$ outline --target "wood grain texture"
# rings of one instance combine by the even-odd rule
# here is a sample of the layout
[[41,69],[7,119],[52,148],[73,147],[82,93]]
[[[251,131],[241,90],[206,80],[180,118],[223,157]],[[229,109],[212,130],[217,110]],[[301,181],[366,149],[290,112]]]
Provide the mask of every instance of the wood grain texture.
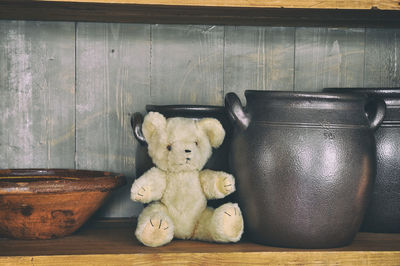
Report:
[[347,1],[323,0],[324,1],[312,0],[274,0],[270,1],[258,0],[40,0],[38,1],[65,2],[74,2],[97,3],[108,3],[131,4],[163,5],[172,5],[195,6],[212,6],[235,7],[256,7],[301,8],[322,8],[345,9],[370,9],[374,8],[381,9],[400,9],[396,0],[369,0]]
[[70,236],[64,238],[44,241],[29,241],[0,238],[0,265],[61,265],[67,263],[75,265],[125,265],[129,264],[142,265],[178,264],[191,265],[242,265],[246,264],[267,265],[276,265],[280,264],[291,265],[337,265],[398,265],[400,258],[400,234],[383,234],[359,233],[351,245],[345,247],[332,249],[316,249],[308,250],[281,248],[259,245],[244,240],[235,244],[221,244],[192,241],[175,240],[163,247],[151,248],[140,245],[133,235],[133,229],[134,223],[117,222],[111,221],[112,226],[98,226],[94,224],[85,228]]
[[400,252],[364,252],[323,252],[319,253],[301,252],[271,252],[227,253],[223,252],[219,253],[184,253],[154,254],[132,254],[110,255],[106,254],[102,255],[66,255],[62,256],[14,257],[0,257],[0,264],[5,265],[65,265],[66,262],[71,265],[83,266],[92,265],[107,265],[111,266],[128,265],[343,265],[360,266],[364,265],[389,266],[398,266],[398,262],[400,257]]
[[146,104],[198,104],[223,105],[224,94],[230,91],[238,92],[244,102],[243,91],[247,89],[268,90],[303,90],[318,91],[324,87],[387,86],[400,86],[399,60],[400,56],[399,28],[394,29],[316,28],[172,25],[77,23],[77,37],[75,46],[75,23],[12,21],[0,21],[0,129],[0,167],[52,167],[75,168],[113,171],[125,174],[129,177],[128,185],[114,195],[109,204],[97,214],[103,217],[126,217],[139,214],[142,205],[132,203],[129,199],[129,188],[135,173],[135,156],[137,144],[132,134],[129,119],[132,112],[143,111]]
[[[22,0],[0,0],[0,19],[41,20],[109,22],[182,24],[220,25],[225,24],[229,25],[296,26],[367,27],[397,27],[400,23],[399,10],[359,9],[288,8],[273,7],[269,8],[245,7],[196,6],[135,4],[80,2],[53,2]],[[347,1],[347,3],[359,3],[357,2]]]
[[224,93],[236,92],[244,104],[244,90],[293,90],[294,84],[294,38],[295,28],[281,27],[242,27],[230,26],[225,28],[224,68]]
[[103,207],[99,215],[116,217],[129,216],[137,212],[141,205],[130,202],[130,187],[135,171],[135,152],[137,143],[133,136],[129,117],[136,111],[144,111],[145,105],[149,100],[150,25],[86,23],[78,23],[77,28],[77,72],[76,129],[76,169],[104,170],[126,174],[129,183],[123,189],[116,191],[107,205]]
[[74,130],[74,107],[75,101],[74,82],[75,78],[74,67],[75,42],[74,37],[74,23],[56,23],[13,21],[0,21],[0,108],[1,112],[0,121],[0,168],[29,168],[33,167],[56,168],[74,168],[74,151],[75,147]]
[[224,28],[219,26],[172,25],[152,25],[152,32],[151,75],[151,102],[154,104],[199,104],[222,105],[223,101],[223,46]]
[[367,29],[366,32],[365,57],[365,69],[364,86],[369,87],[400,87],[400,29],[386,29],[382,30],[372,29]]
[[364,29],[310,28],[296,28],[295,74],[295,91],[319,91],[327,87],[353,87],[362,86],[364,75],[363,71],[364,57]]

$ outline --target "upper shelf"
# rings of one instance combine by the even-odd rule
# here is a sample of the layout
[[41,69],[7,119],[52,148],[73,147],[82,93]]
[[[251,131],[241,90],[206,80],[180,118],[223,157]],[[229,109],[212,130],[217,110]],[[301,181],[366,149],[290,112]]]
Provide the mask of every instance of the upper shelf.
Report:
[[378,27],[400,27],[400,0],[369,0],[347,1],[328,0],[324,1],[316,0],[273,0],[269,1],[261,0],[35,0],[0,0],[0,19],[47,20],[78,21],[121,22],[163,23],[209,24],[250,25],[314,26],[350,26],[363,27],[367,26]]
[[37,0],[34,2],[54,2],[85,3],[125,4],[157,5],[176,6],[192,6],[225,7],[259,8],[302,8],[325,9],[370,9],[393,10],[400,10],[399,0],[369,0],[347,1],[327,0],[323,1],[319,0],[273,0],[269,1],[261,0]]

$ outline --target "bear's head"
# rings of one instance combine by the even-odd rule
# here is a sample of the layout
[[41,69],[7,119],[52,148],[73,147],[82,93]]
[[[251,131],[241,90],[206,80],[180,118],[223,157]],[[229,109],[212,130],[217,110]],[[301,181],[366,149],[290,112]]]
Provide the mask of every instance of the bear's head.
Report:
[[221,145],[225,136],[225,132],[221,124],[217,119],[211,118],[205,118],[198,120],[187,118],[178,117],[166,119],[162,114],[155,112],[149,112],[145,118],[142,127],[143,134],[148,145],[148,152],[154,164],[159,168],[165,171],[175,172],[201,170],[211,155],[212,153],[212,147],[216,148]]

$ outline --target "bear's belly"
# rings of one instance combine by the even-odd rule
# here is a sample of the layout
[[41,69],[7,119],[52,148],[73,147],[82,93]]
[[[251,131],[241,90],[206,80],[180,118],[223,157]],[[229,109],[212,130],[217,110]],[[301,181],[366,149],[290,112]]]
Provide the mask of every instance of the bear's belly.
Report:
[[197,222],[201,214],[206,207],[206,199],[199,180],[199,175],[197,171],[192,172],[174,173],[168,173],[167,187],[161,200],[163,204],[167,207],[171,218],[173,220],[175,229],[174,234],[176,238],[186,239],[191,237]]

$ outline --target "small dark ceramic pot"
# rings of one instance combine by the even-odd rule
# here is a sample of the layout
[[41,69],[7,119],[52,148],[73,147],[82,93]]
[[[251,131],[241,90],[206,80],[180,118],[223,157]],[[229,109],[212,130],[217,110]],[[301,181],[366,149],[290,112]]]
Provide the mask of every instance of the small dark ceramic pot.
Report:
[[[358,231],[367,205],[371,195],[376,168],[376,154],[374,132],[384,118],[385,106],[383,101],[369,100],[361,95],[347,95],[320,93],[308,93],[257,91],[246,91],[247,107],[243,108],[238,97],[233,93],[227,94],[225,100],[226,107],[235,125],[230,154],[233,173],[237,177],[238,200],[243,212],[248,237],[258,243],[276,246],[302,248],[329,248],[347,245],[352,241]],[[366,106],[370,107],[366,112]]]
[[[212,170],[229,172],[228,145],[230,141],[232,132],[232,124],[230,123],[228,115],[225,108],[221,106],[189,105],[146,105],[146,112],[158,112],[162,114],[167,118],[176,117],[182,117],[196,119],[206,118],[207,117],[214,118],[220,121],[226,133],[225,138],[222,144],[219,148],[213,150],[213,152],[203,169],[210,169]],[[142,133],[141,127],[143,120],[143,115],[140,113],[135,113],[131,119],[131,123],[135,137],[142,144],[138,146],[136,154],[136,176],[139,177],[147,170],[154,166],[151,159],[148,154],[146,141]],[[219,206],[221,203],[229,201],[234,201],[233,194],[221,200],[212,201],[210,205],[213,206]]]
[[400,88],[328,88],[323,91],[346,93],[357,93],[366,94],[370,97],[382,99],[385,101],[387,108],[385,116],[381,126],[376,132],[377,156],[377,173],[371,202],[368,208],[362,225],[361,230],[370,232],[385,233],[400,233]]

